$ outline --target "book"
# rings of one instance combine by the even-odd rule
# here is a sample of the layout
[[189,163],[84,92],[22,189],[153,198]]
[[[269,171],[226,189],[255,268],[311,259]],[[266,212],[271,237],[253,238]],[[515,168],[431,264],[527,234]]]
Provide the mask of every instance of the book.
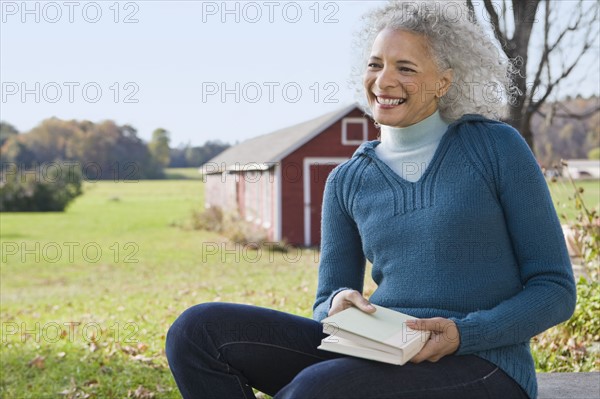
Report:
[[373,313],[366,313],[353,306],[322,320],[323,332],[328,335],[321,342],[317,349],[398,365],[403,365],[418,353],[430,337],[430,331],[413,330],[406,325],[407,320],[416,318],[412,316],[373,304],[377,311]]

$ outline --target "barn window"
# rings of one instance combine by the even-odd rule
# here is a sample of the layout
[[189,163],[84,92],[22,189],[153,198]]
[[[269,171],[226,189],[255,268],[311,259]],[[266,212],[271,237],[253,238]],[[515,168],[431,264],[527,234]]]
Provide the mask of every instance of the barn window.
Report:
[[367,120],[364,118],[355,117],[353,118],[344,118],[342,121],[342,145],[358,145],[367,140],[368,136],[368,131]]

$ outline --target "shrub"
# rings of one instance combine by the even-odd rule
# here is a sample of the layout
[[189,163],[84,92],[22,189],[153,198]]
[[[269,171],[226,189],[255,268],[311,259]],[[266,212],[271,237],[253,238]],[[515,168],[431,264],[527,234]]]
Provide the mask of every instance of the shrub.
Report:
[[589,209],[582,198],[583,188],[577,186],[565,167],[567,177],[572,185],[574,193],[573,198],[578,213],[574,220],[566,221],[573,232],[573,239],[577,251],[581,256],[581,260],[585,277],[581,276],[577,282],[577,303],[574,313],[570,319],[534,337],[532,343],[532,351],[537,369],[541,371],[600,371],[600,315],[600,284],[598,280],[598,269],[600,265],[600,220],[596,209]]
[[[234,243],[246,246],[252,246],[259,247],[264,245],[267,241],[267,235],[253,223],[245,221],[237,213],[229,213],[225,214],[220,207],[212,206],[201,212],[194,211],[192,215],[192,220],[191,224],[194,229],[199,229],[211,231],[222,234]],[[269,243],[269,247],[273,250],[280,251],[284,251],[288,245],[280,243]]]
[[219,233],[223,233],[223,213],[220,207],[213,206],[208,208],[201,212],[197,211],[193,211],[192,216],[192,228],[196,230],[202,230],[213,231]]
[[245,246],[261,247],[267,241],[267,237],[263,231],[257,228],[254,224],[241,219],[238,215],[230,214],[225,218],[223,234],[233,242]]
[[48,175],[21,173],[16,167],[8,170],[3,170],[0,174],[0,211],[18,212],[63,211],[71,201],[82,193],[82,179],[81,172],[75,168],[63,168],[60,172],[56,169],[51,169]]
[[577,283],[577,291],[578,295],[576,308],[572,317],[567,321],[556,326],[533,338],[532,345],[532,350],[536,366],[539,371],[549,372],[586,371],[600,371],[600,320],[597,316],[600,312],[600,284],[596,281],[588,281],[582,276]]

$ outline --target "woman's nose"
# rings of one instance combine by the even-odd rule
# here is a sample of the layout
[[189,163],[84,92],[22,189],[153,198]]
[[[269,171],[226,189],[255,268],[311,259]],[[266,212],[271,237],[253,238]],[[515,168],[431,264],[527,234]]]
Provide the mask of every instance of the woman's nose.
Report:
[[378,73],[374,83],[378,88],[383,89],[391,87],[394,87],[398,85],[398,81],[394,76],[393,71],[388,68],[382,68]]

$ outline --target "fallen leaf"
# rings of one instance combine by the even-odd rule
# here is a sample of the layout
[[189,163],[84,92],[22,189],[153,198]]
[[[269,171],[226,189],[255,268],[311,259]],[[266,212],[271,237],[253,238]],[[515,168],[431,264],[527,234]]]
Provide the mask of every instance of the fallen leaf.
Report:
[[130,346],[127,345],[122,347],[121,346],[121,350],[125,353],[131,355],[137,355],[138,351],[134,348]]
[[28,366],[33,367],[35,367],[39,369],[44,369],[45,365],[44,363],[45,359],[45,357],[38,355],[28,363]]
[[148,349],[148,345],[140,342],[140,343],[137,344],[137,348],[140,353],[142,353],[144,352]]
[[89,387],[94,387],[99,385],[99,383],[97,379],[92,379],[90,380],[85,382],[83,385]]
[[131,358],[133,360],[139,361],[143,363],[151,363],[153,360],[153,358],[148,357],[141,355],[136,355]]
[[135,391],[128,390],[128,394],[127,396],[128,398],[141,399],[153,399],[155,395],[155,393],[144,387],[140,385]]

